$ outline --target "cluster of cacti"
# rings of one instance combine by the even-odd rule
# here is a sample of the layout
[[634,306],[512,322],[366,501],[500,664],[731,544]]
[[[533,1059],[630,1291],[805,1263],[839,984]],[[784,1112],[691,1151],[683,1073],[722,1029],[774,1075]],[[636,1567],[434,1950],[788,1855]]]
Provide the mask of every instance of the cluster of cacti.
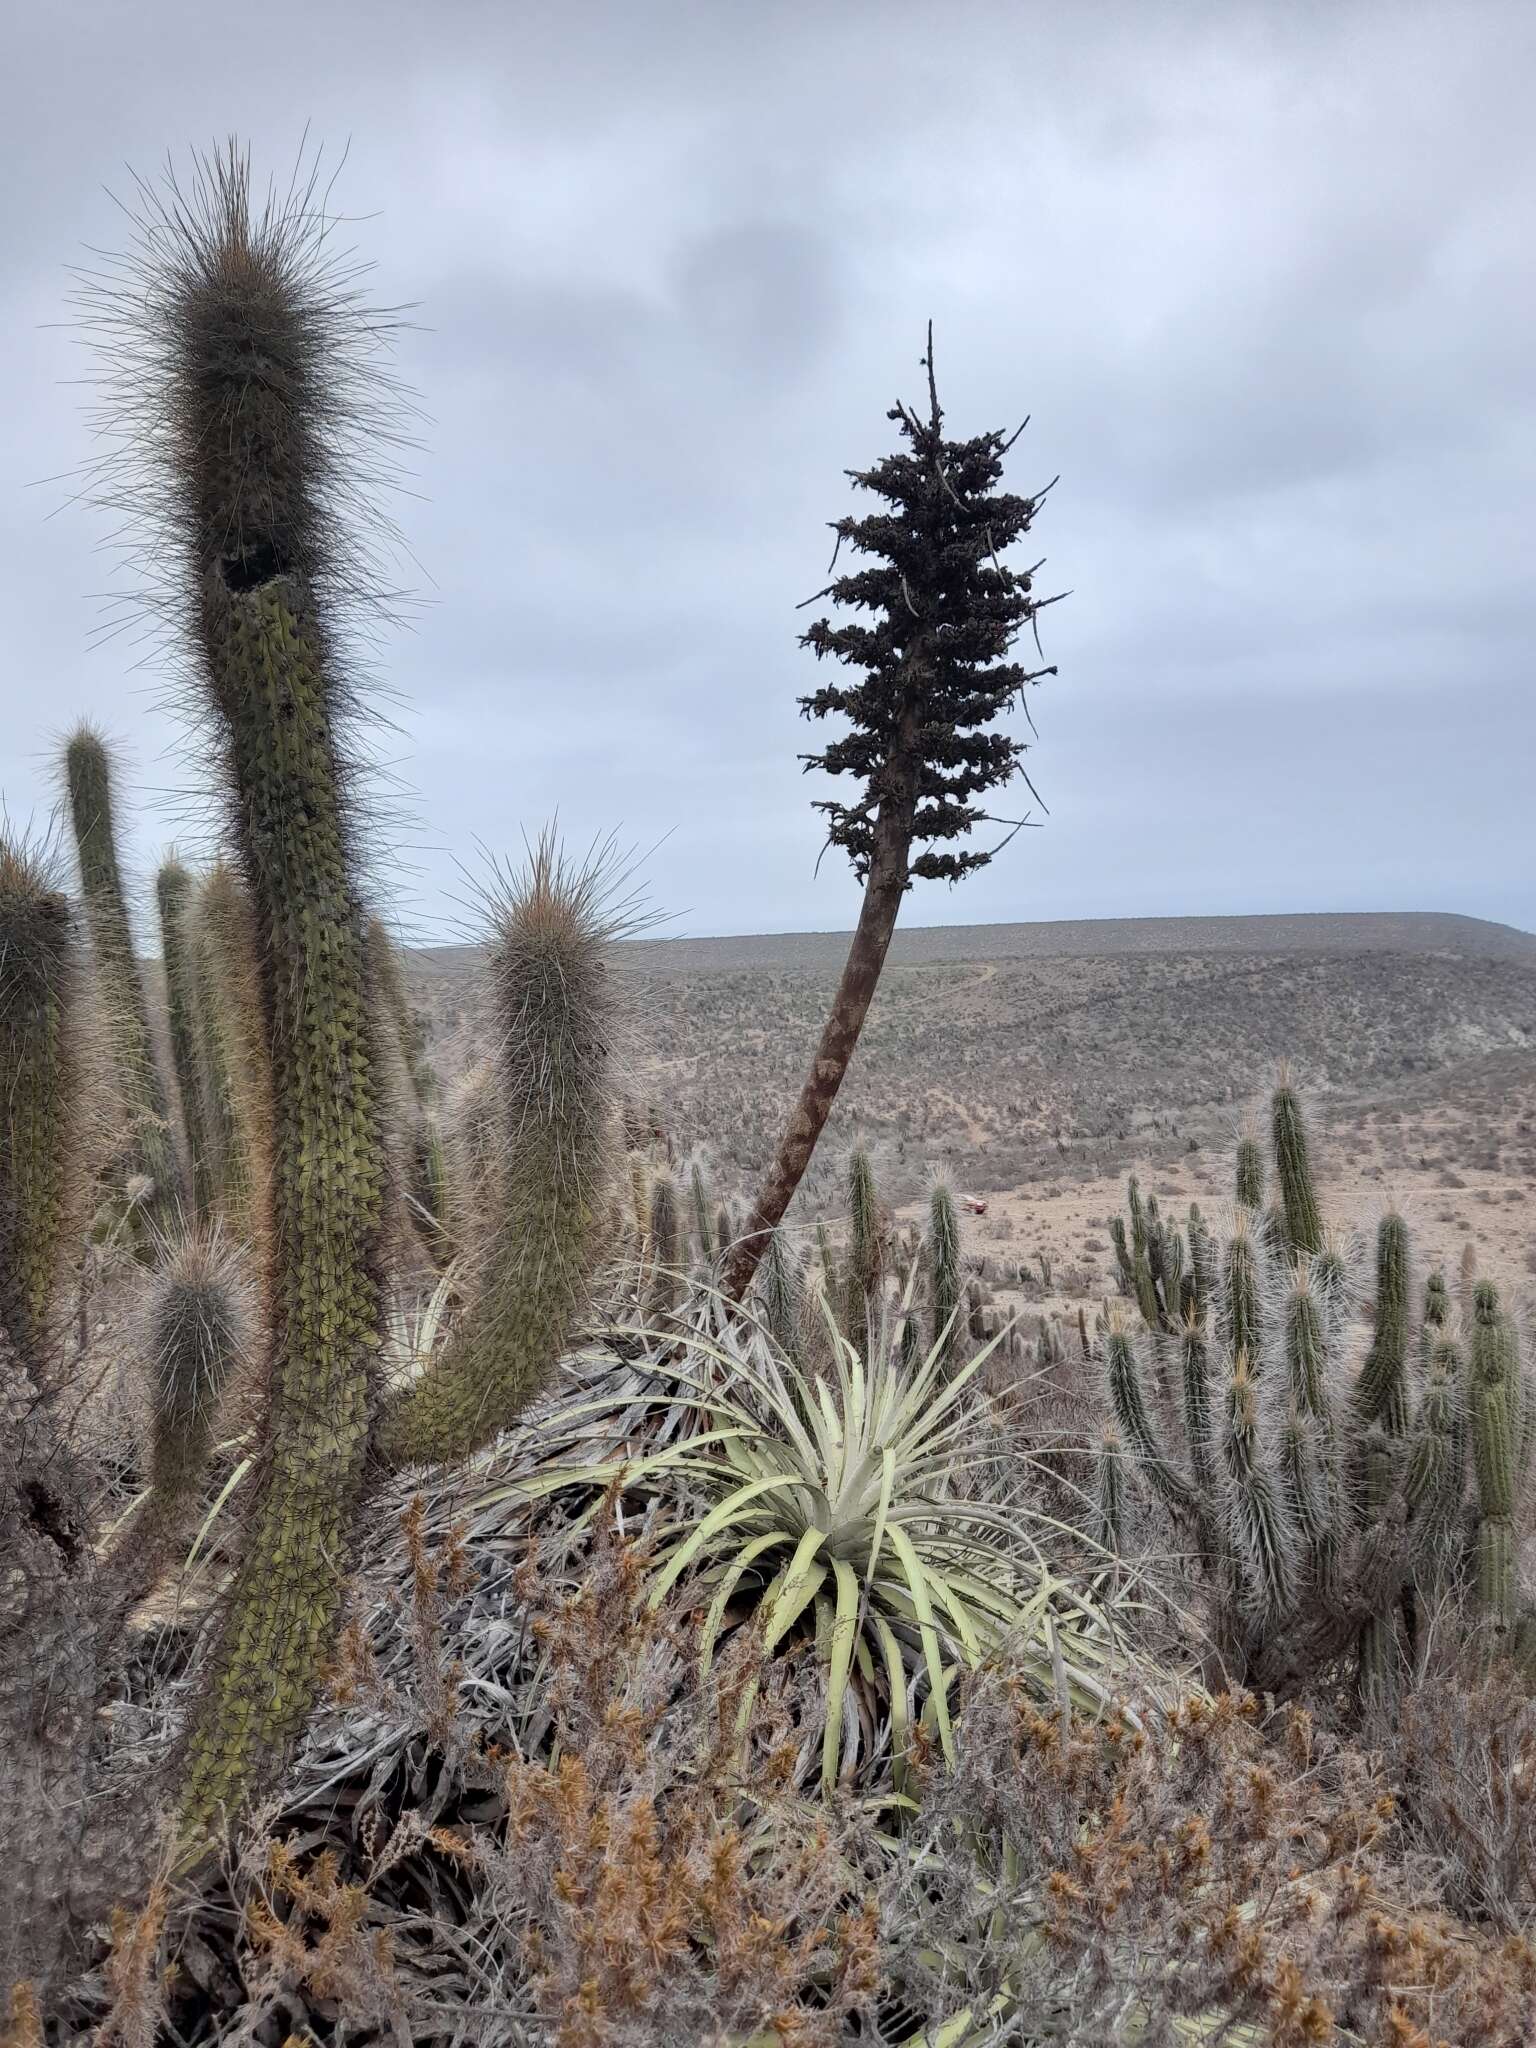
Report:
[[1463,1584],[1475,1587],[1477,1613],[1510,1645],[1518,1616],[1515,1508],[1536,1432],[1536,1402],[1511,1323],[1488,1282],[1475,1283],[1468,1374],[1441,1273],[1425,1283],[1416,1347],[1408,1224],[1390,1211],[1377,1230],[1369,1338],[1357,1360],[1352,1344],[1351,1248],[1323,1224],[1299,1098],[1284,1074],[1271,1100],[1272,1207],[1265,1209],[1266,1158],[1251,1131],[1239,1138],[1232,1230],[1218,1243],[1195,1207],[1182,1230],[1130,1181],[1127,1217],[1111,1225],[1124,1306],[1110,1313],[1101,1348],[1115,1440],[1101,1452],[1095,1526],[1123,1543],[1128,1512],[1121,1464],[1127,1453],[1211,1592],[1221,1655],[1251,1681],[1285,1688],[1352,1654],[1366,1693],[1388,1692],[1413,1645],[1423,1600]]
[[[169,859],[157,881],[176,1118],[154,1058],[146,985],[134,953],[114,829],[107,749],[85,730],[69,742],[66,767],[103,1055],[95,1064],[119,1096],[105,1189],[152,1271],[142,1321],[153,1413],[149,1492],[112,1553],[125,1587],[158,1563],[203,1484],[226,1386],[240,1366],[254,1439],[239,1560],[220,1597],[172,1793],[185,1855],[240,1806],[303,1725],[334,1643],[353,1531],[371,1473],[471,1454],[519,1415],[567,1345],[608,1225],[615,1003],[609,947],[625,916],[610,909],[607,850],[575,870],[541,839],[524,876],[497,891],[489,961],[496,1057],[463,1088],[439,1134],[434,1090],[394,947],[364,909],[352,693],[335,613],[360,587],[337,520],[358,370],[383,331],[325,268],[326,219],[302,193],[253,211],[245,162],[233,152],[199,167],[195,191],[153,198],[128,313],[103,322],[108,347],[127,345],[151,396],[139,458],[163,465],[156,544],[183,594],[184,649],[224,806],[225,859],[200,881]],[[41,1389],[58,1377],[61,1282],[84,1241],[79,1197],[104,1179],[84,1144],[76,920],[41,861],[0,842],[0,1335]],[[379,1360],[407,1233],[438,1256],[458,1253],[456,1307],[426,1368],[406,1386],[384,1385]]]

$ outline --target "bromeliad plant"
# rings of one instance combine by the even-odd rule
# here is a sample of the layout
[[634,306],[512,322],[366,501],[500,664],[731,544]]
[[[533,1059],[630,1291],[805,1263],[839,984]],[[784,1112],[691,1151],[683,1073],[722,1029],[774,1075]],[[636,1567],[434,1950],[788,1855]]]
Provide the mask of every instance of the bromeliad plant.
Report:
[[[578,1465],[545,1460],[477,1503],[612,1486],[654,1502],[653,1605],[680,1587],[705,1605],[701,1658],[711,1667],[734,1631],[750,1628],[762,1655],[810,1641],[826,1685],[821,1778],[829,1786],[888,1741],[898,1781],[906,1768],[916,1718],[930,1724],[946,1757],[955,1757],[949,1698],[955,1678],[1009,1640],[1042,1693],[1096,1708],[1107,1697],[1100,1675],[1113,1656],[1113,1619],[1053,1570],[1041,1541],[1061,1525],[995,1490],[995,1451],[969,1392],[1000,1337],[951,1374],[937,1345],[911,1365],[903,1360],[894,1318],[872,1328],[867,1358],[823,1306],[832,1371],[813,1375],[757,1324],[702,1294],[680,1359],[661,1351],[642,1367],[648,1390],[633,1381],[553,1414],[543,1428],[611,1445],[608,1454]],[[663,1411],[681,1429],[659,1449],[613,1448],[616,1427],[646,1442]]]

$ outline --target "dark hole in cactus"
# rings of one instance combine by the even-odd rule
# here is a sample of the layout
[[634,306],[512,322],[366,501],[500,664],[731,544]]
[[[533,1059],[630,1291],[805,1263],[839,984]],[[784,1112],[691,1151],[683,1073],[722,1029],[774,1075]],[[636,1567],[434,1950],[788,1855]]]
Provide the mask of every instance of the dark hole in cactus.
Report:
[[79,1535],[64,1504],[43,1485],[34,1481],[24,1487],[32,1525],[52,1542],[68,1562],[76,1560],[80,1547]]
[[289,564],[279,548],[271,540],[255,543],[238,556],[221,558],[220,570],[227,589],[236,594],[245,594],[287,572]]

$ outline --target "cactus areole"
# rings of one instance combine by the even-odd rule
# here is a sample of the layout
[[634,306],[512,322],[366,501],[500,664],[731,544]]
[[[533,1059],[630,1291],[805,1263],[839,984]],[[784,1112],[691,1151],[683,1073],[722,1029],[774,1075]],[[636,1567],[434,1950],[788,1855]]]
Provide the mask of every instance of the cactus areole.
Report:
[[903,897],[915,878],[959,881],[998,851],[952,848],[983,823],[1021,824],[993,818],[977,801],[1018,774],[1024,745],[993,722],[1054,666],[1031,671],[1006,658],[1015,638],[1047,602],[1033,595],[1033,571],[1004,566],[1002,552],[1027,532],[1050,484],[1030,498],[1000,490],[1003,459],[1016,437],[992,431],[962,442],[946,438],[936,387],[931,326],[925,359],[930,405],[925,419],[901,403],[890,411],[906,446],[851,479],[883,502],[871,516],[835,520],[834,534],[871,561],[816,594],[865,617],[838,625],[822,617],[801,637],[819,658],[831,657],[863,678],[824,686],[800,702],[807,718],[845,717],[850,729],[822,752],[801,757],[807,768],[854,778],[861,790],[857,802],[817,801],[827,820],[827,843],[845,850],[866,890],[860,916],[811,1069],[722,1279],[725,1296],[740,1300],[803,1175],[851,1059],[888,952]]

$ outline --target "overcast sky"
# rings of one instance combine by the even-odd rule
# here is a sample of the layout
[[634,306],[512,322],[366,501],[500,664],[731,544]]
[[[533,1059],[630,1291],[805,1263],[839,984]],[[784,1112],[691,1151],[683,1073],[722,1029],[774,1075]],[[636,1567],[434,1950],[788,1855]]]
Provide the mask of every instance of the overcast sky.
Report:
[[1052,678],[1032,698],[1040,739],[1027,764],[1051,815],[962,888],[918,885],[911,922],[1310,909],[1445,908],[1536,927],[1533,264],[1536,211],[1536,9],[1527,4],[1076,4],[527,0],[266,0],[257,8],[57,1],[11,14],[0,146],[3,601],[0,791],[13,822],[47,817],[58,732],[83,712],[123,741],[135,802],[130,853],[143,876],[172,837],[196,845],[175,721],[122,642],[92,648],[104,521],[33,485],[88,456],[65,265],[124,238],[111,198],[128,175],[238,129],[261,171],[286,175],[304,129],[349,157],[334,193],[384,300],[420,303],[399,361],[429,415],[399,516],[424,605],[382,664],[401,701],[391,754],[415,815],[388,886],[420,937],[460,924],[458,862],[511,847],[556,810],[574,840],[612,829],[646,848],[649,892],[682,933],[828,928],[850,924],[858,899],[840,855],[822,863],[795,697],[816,683],[795,605],[825,580],[828,521],[851,506],[844,473],[890,446],[889,404],[920,393],[923,322],[935,319],[942,394],[956,433],[1033,420],[1009,461],[1017,489],[1062,476],[1034,531],[1045,583],[1074,593],[1041,621]]

